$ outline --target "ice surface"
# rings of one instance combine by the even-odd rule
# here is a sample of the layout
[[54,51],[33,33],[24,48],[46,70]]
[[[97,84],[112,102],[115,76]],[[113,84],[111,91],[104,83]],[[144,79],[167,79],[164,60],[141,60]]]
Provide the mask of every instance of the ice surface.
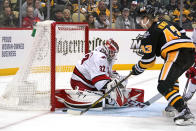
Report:
[[[137,131],[196,131],[196,124],[189,126],[176,126],[174,123],[172,118],[167,118],[162,116],[162,112],[167,104],[165,99],[162,98],[156,102],[148,107],[144,109],[138,108],[132,108],[112,109],[100,111],[101,110],[94,111],[90,111],[80,116],[74,116],[58,110],[55,112],[44,112],[18,111],[14,111],[0,110],[0,130],[7,131],[42,131],[40,130],[48,131],[52,130],[59,131],[65,130],[70,131]],[[159,74],[159,71],[147,71],[142,74],[138,76],[133,76],[129,78],[128,87],[144,89],[145,91],[145,101],[149,99],[158,93],[156,88],[157,84],[157,78]],[[188,104],[192,112],[192,113],[196,115],[196,94]],[[180,93],[182,94],[187,79],[183,75],[180,79]],[[0,82],[5,82],[11,78],[5,77],[0,77]],[[121,71],[120,74],[124,75],[128,75],[129,71]],[[2,89],[0,88],[0,94]]]

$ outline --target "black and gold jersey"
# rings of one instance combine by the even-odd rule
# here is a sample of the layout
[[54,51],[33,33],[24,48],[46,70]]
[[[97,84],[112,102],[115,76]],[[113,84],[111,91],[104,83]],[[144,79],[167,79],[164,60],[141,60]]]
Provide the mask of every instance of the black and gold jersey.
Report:
[[158,57],[160,56],[164,59],[166,59],[168,51],[169,52],[170,52],[178,50],[182,48],[195,48],[195,46],[190,38],[186,36],[186,31],[176,24],[175,23],[164,20],[160,20],[162,21],[154,22],[152,25],[149,29],[145,32],[144,37],[141,42],[141,49],[143,50],[144,54],[141,60],[139,61],[138,65],[140,68],[145,69],[153,66],[155,62],[157,55]]

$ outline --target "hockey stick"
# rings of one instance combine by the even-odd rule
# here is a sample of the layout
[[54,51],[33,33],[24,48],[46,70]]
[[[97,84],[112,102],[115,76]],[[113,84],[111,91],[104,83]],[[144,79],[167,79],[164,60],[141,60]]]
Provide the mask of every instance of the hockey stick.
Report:
[[77,110],[69,109],[68,108],[67,113],[75,115],[81,115],[88,111],[88,110],[92,108],[96,105],[103,99],[107,97],[110,93],[111,92],[116,88],[123,82],[127,79],[132,75],[132,72],[130,72],[127,76],[118,83],[107,92],[96,101],[87,108],[86,109],[81,111],[82,110]]
[[[189,79],[188,77],[184,90],[182,97],[183,97],[183,99],[186,94],[188,86],[190,79],[191,75],[189,75]],[[196,65],[195,63],[193,67],[196,67]]]
[[189,78],[187,80],[184,90],[182,97],[183,97],[183,99],[186,94],[188,86],[190,79],[190,75]]
[[134,107],[145,108],[149,106],[153,103],[161,98],[163,96],[159,93],[157,94],[151,98],[147,101],[143,103],[144,102],[141,102],[129,99],[128,105],[129,103],[129,105]]

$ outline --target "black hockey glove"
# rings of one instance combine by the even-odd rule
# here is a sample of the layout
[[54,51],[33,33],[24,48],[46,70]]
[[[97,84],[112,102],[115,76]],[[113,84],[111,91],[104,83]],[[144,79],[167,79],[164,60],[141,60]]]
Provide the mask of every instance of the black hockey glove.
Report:
[[138,75],[144,72],[144,69],[140,68],[137,64],[133,66],[132,69],[132,75]]

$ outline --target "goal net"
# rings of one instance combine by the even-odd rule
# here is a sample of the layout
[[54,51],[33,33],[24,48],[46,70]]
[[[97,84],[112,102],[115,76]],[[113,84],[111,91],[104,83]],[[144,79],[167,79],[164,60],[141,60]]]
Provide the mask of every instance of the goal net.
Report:
[[27,55],[25,54],[26,58],[22,58],[24,62],[16,74],[13,78],[7,85],[4,91],[0,97],[0,108],[6,109],[21,110],[55,110],[55,89],[70,89],[70,81],[71,73],[77,61],[81,59],[84,54],[88,52],[88,24],[84,23],[70,23],[49,21],[37,22],[34,30],[32,34],[36,33],[35,34],[32,46],[29,50]]

